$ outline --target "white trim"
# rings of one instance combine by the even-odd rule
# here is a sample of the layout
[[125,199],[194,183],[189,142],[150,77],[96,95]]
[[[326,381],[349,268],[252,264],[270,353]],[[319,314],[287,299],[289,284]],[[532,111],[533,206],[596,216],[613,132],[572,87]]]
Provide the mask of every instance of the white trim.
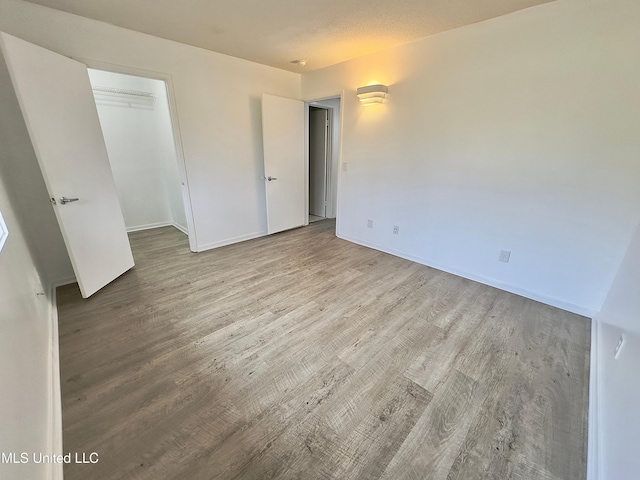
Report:
[[353,237],[343,235],[338,232],[337,236],[345,240],[409,260],[440,270],[509,292],[518,295],[586,317],[593,318],[597,312],[589,308],[525,289],[490,278],[484,276],[450,267],[431,260],[410,254],[405,252]]
[[[60,369],[59,352],[58,320],[56,287],[51,287],[50,292],[50,325],[49,332],[50,336],[49,343],[50,347],[49,358],[50,363],[49,368],[49,426],[48,451],[56,454],[61,455],[63,450],[62,412],[61,399]],[[51,462],[47,477],[51,480],[63,480],[63,463]]]
[[171,222],[158,222],[156,223],[148,224],[129,227],[126,228],[127,233],[135,232],[145,230],[164,227],[169,226],[176,226]]
[[591,321],[591,338],[590,361],[589,388],[588,427],[587,477],[587,480],[597,480],[601,477],[600,472],[600,461],[599,422],[600,420],[598,398],[599,400],[598,387],[598,343],[599,338],[598,333],[599,327],[599,323],[594,317]]
[[170,225],[177,229],[183,233],[188,236],[189,234],[187,229],[180,225],[176,223],[173,223]]
[[[201,252],[224,246],[233,244],[257,238],[269,235],[267,231],[261,231],[263,232],[258,232],[240,236],[215,242],[210,243],[202,245],[198,245],[196,252]],[[297,226],[292,228],[298,228]]]
[[324,218],[333,218],[327,215],[331,213],[332,203],[331,179],[332,163],[332,148],[333,126],[334,107],[330,107],[322,105],[316,102],[305,102],[305,200],[306,222],[304,226],[309,225],[308,218],[311,214],[309,210],[310,200],[310,108],[312,107],[324,110],[326,113],[326,121],[328,125],[326,125],[325,160],[325,203]]
[[309,218],[310,188],[309,190],[310,173],[309,162],[310,164],[309,145],[309,102],[304,102],[303,124],[304,132],[304,216],[304,222],[303,226],[309,226]]
[[75,283],[77,282],[75,275],[73,276],[63,277],[56,279],[55,280],[51,282],[51,289],[55,289],[59,287]]
[[127,233],[131,233],[146,230],[165,227],[171,226],[177,229],[186,235],[189,235],[188,230],[184,227],[176,223],[172,222],[160,222],[156,223],[143,225],[140,225],[126,228]]
[[344,90],[338,90],[330,92],[325,92],[324,94],[312,95],[304,98],[304,102],[309,103],[315,102],[319,102],[324,100],[328,100],[336,98],[340,98],[342,102],[342,98],[344,94]]

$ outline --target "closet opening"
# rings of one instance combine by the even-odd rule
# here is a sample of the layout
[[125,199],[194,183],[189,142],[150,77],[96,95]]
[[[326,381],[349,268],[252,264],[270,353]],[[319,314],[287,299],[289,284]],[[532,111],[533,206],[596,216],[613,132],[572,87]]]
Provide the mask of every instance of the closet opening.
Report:
[[[168,226],[173,227],[190,236],[190,203],[183,161],[176,147],[175,130],[172,121],[166,82],[162,80],[89,68],[88,71],[111,168],[126,227],[128,232]],[[195,243],[190,239],[192,250]]]

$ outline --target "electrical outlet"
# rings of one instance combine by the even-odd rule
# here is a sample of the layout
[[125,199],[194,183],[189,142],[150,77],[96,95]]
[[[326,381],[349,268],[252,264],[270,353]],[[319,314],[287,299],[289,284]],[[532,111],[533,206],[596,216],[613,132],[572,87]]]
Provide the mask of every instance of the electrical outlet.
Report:
[[507,251],[503,250],[500,253],[499,257],[499,261],[506,263],[509,263],[510,259],[511,251]]
[[393,234],[399,234],[399,226],[394,226],[393,229]]
[[367,222],[367,227],[369,228],[373,228],[373,221],[372,219],[368,219]]
[[617,359],[619,356],[625,340],[623,335],[621,334],[617,344],[614,350],[614,359]]

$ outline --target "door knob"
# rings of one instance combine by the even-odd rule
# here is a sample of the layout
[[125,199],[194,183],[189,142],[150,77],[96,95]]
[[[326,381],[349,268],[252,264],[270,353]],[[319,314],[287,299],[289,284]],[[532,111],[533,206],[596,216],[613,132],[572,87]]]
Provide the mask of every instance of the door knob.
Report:
[[64,205],[68,203],[74,202],[79,200],[79,198],[69,198],[62,196],[59,201],[61,205]]
[[274,177],[268,176],[267,179],[269,181],[277,180],[277,177]]

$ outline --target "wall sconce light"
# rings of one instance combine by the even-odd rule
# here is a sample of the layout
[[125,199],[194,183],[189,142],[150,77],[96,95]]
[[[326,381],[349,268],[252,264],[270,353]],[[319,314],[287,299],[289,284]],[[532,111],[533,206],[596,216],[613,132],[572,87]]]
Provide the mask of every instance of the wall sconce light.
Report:
[[372,85],[357,88],[356,93],[361,103],[366,106],[369,105],[378,104],[382,103],[385,98],[388,91],[388,87],[380,84]]

